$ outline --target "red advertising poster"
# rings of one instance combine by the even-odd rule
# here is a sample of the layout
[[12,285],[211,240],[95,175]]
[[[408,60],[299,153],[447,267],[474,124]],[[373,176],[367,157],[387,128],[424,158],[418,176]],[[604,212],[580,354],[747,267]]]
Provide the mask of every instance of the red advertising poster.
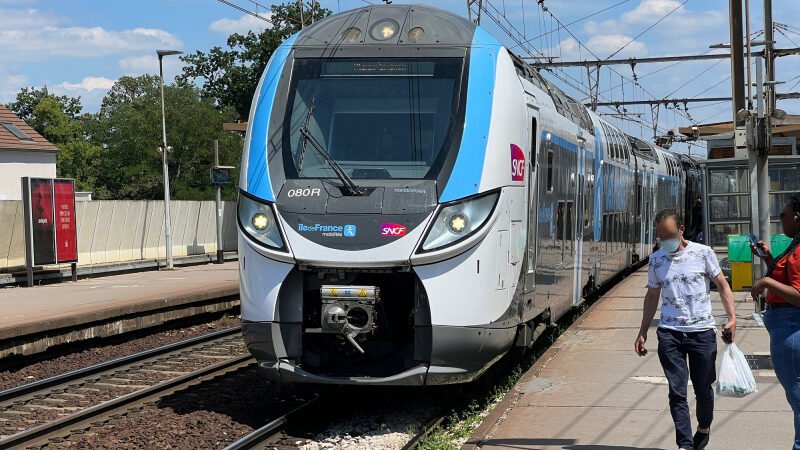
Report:
[[54,200],[56,237],[56,251],[57,261],[60,263],[77,261],[77,240],[75,210],[74,185],[74,180],[56,179],[54,182]]
[[56,263],[55,246],[55,235],[53,201],[53,180],[49,179],[42,179],[30,178],[30,185],[31,207],[31,225],[33,245],[33,265],[39,265],[52,264]]

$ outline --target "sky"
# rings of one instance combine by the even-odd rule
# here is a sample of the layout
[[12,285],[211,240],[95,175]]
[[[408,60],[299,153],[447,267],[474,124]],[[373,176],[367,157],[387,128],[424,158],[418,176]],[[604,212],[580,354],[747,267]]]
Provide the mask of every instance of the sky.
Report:
[[[0,103],[10,102],[23,86],[47,87],[55,93],[81,97],[85,111],[96,111],[109,87],[122,75],[158,74],[157,49],[176,49],[189,53],[224,45],[231,32],[258,31],[269,24],[216,0],[0,0]],[[480,24],[513,51],[523,56],[547,56],[563,61],[579,59],[645,57],[723,52],[709,49],[709,45],[729,42],[728,0],[544,0],[545,12],[536,0],[484,0],[487,10]],[[600,75],[600,100],[711,97],[731,96],[730,61],[724,60],[636,65],[634,73],[627,64],[602,69]],[[659,110],[658,116],[659,133],[684,125],[731,120],[731,104],[727,103],[695,103]],[[793,0],[773,0],[774,21],[790,28],[776,35],[777,47],[800,47],[800,2]],[[629,106],[623,118],[614,109],[601,107],[598,111],[630,134],[648,139],[652,136],[652,112],[648,106]],[[588,100],[587,75],[584,68],[567,68],[545,76],[575,98]],[[778,92],[800,91],[800,56],[789,56],[777,59],[776,79],[783,82]],[[424,3],[467,16],[466,0],[393,0],[394,4]],[[381,2],[377,0],[322,0],[317,3],[336,12]],[[265,0],[227,0],[245,9],[265,16],[272,2]],[[763,30],[762,2],[754,0],[751,4],[751,33]],[[165,58],[165,76],[169,82],[182,68],[178,57]],[[778,108],[800,115],[800,100],[779,101]],[[684,144],[672,149],[687,152]],[[632,80],[635,71],[638,85]]]

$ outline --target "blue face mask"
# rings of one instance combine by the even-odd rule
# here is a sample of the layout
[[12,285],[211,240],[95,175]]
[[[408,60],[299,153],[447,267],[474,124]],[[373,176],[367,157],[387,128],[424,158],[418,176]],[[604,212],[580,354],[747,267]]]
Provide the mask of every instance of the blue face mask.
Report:
[[679,247],[681,242],[680,238],[673,238],[675,239],[670,239],[661,241],[660,244],[662,248],[669,252],[676,252]]

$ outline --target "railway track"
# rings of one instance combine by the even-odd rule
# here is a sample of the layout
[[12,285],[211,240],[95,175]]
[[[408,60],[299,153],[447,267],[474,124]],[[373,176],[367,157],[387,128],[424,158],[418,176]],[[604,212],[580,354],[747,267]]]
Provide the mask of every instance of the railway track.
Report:
[[276,437],[283,433],[286,426],[290,420],[311,411],[319,402],[319,398],[315,397],[299,406],[297,408],[257,429],[233,443],[225,447],[223,450],[245,450],[262,447],[274,441]]
[[70,435],[83,433],[94,426],[100,426],[125,414],[128,410],[148,404],[189,386],[248,365],[254,362],[241,341],[240,327],[234,327],[73,371],[0,392],[0,437],[0,449],[22,446],[38,446],[60,442]]

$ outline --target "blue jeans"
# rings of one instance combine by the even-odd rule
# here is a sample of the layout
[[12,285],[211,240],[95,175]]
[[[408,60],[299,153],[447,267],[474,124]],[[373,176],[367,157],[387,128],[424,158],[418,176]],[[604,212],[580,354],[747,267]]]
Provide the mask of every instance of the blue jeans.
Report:
[[774,370],[785,391],[787,399],[794,413],[794,419],[795,437],[793,449],[800,450],[800,308],[794,307],[786,307],[777,309],[769,310],[764,313],[764,323],[770,335],[770,349]]
[[671,414],[676,428],[676,444],[681,448],[692,450],[694,445],[690,412],[687,399],[687,385],[690,377],[692,381],[696,400],[698,428],[710,428],[713,419],[714,399],[713,383],[716,379],[716,364],[717,346],[715,329],[696,332],[681,332],[658,327],[658,355],[669,385],[669,402]]

